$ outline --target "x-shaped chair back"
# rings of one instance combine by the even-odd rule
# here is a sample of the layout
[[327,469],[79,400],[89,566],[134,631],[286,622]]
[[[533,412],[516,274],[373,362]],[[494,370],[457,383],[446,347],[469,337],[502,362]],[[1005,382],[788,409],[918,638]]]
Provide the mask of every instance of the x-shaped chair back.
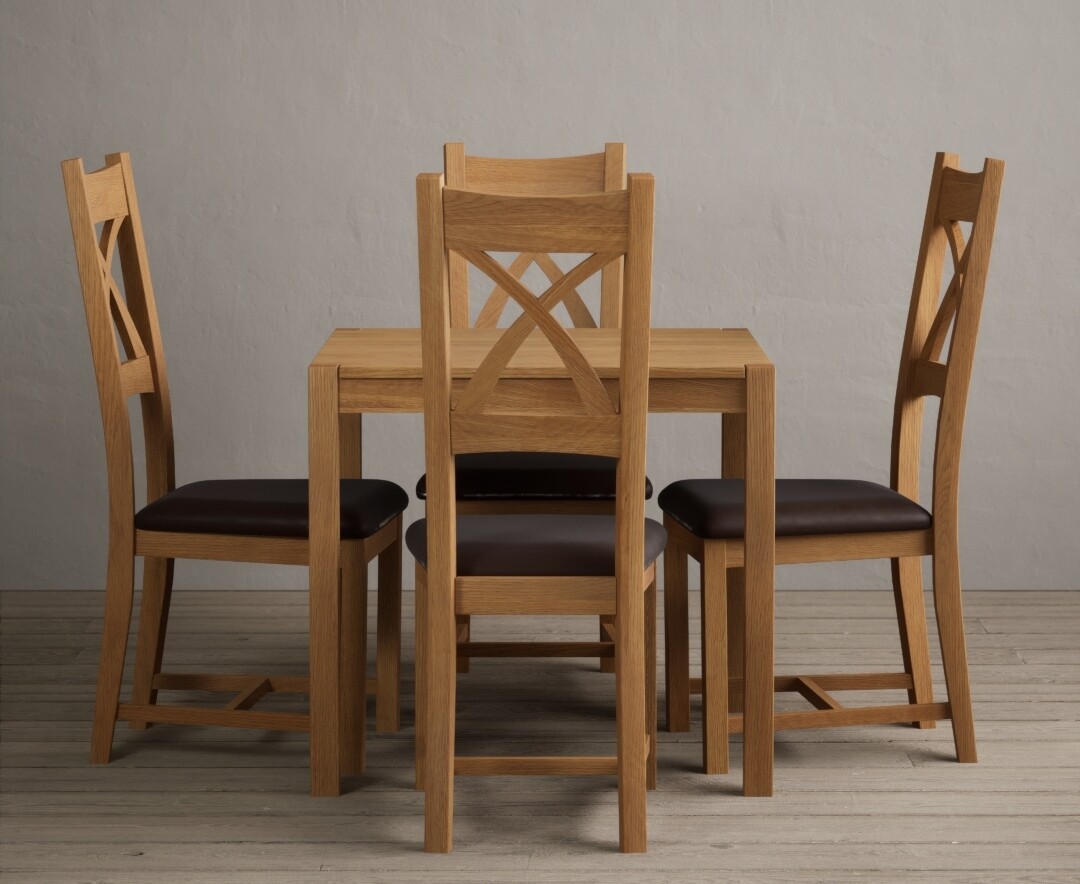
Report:
[[[509,159],[466,155],[463,143],[447,143],[444,148],[446,186],[450,188],[505,195],[560,196],[622,190],[626,188],[626,150],[624,143],[608,143],[603,153],[543,159]],[[622,285],[622,260],[616,260],[605,266],[601,273],[599,316],[594,316],[575,286],[566,291],[563,302],[574,327],[618,326]],[[450,259],[451,324],[457,328],[470,325],[468,260],[454,253]],[[564,274],[550,253],[543,251],[518,253],[506,269],[510,277],[519,281],[534,263],[553,284]],[[478,313],[474,326],[496,328],[510,299],[506,286],[497,281]]]
[[[924,398],[931,395],[941,397],[934,454],[933,511],[935,519],[955,519],[958,486],[957,478],[965,412],[1005,163],[988,157],[980,173],[961,172],[957,154],[936,154],[900,365],[893,428],[891,487],[913,500],[919,500],[920,450]],[[947,253],[951,258],[953,272],[942,293]],[[962,224],[970,225],[966,242]]]
[[[72,229],[105,433],[109,481],[110,517],[114,524],[129,524],[135,510],[132,440],[127,398],[139,393],[143,419],[147,500],[154,500],[175,488],[173,432],[168,384],[156,308],[129,154],[108,154],[104,168],[88,174],[79,158],[62,163]],[[122,274],[123,293],[113,274],[114,258],[118,256]]]

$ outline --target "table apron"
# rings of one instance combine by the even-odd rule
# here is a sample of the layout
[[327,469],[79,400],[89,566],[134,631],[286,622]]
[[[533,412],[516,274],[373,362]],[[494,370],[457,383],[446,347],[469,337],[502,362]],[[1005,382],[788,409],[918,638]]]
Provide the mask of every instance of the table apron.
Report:
[[[649,411],[657,413],[746,413],[746,382],[744,378],[651,378],[649,384]],[[423,384],[420,378],[340,378],[339,383],[339,412],[344,413],[418,413],[423,411]],[[493,393],[486,411],[492,413],[543,408],[571,409],[581,401],[571,381],[567,379],[502,378]],[[618,393],[618,381],[608,380],[603,383],[614,401]],[[453,396],[455,400],[468,382],[464,380],[454,380]]]

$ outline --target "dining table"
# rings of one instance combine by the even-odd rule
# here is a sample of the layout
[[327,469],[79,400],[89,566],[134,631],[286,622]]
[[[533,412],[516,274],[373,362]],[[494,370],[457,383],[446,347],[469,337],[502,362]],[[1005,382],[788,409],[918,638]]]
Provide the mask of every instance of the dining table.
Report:
[[[649,357],[649,411],[657,413],[714,413],[723,415],[722,447],[717,444],[718,466],[725,477],[745,478],[745,543],[743,603],[731,631],[740,633],[743,652],[742,711],[744,796],[769,796],[773,788],[775,433],[775,372],[772,362],[747,328],[652,328]],[[340,479],[361,476],[361,415],[368,413],[423,413],[424,401],[420,328],[335,328],[310,364],[308,372],[310,549],[309,575],[311,795],[339,796],[343,774],[357,772],[345,749],[356,744],[346,730],[358,725],[343,718],[340,528]],[[499,382],[509,402],[516,396],[571,397],[573,384],[561,359],[541,332],[534,331],[510,361]],[[451,357],[455,392],[466,383],[505,329],[457,328],[451,331]],[[603,382],[617,384],[621,334],[617,328],[577,328],[567,330]]]

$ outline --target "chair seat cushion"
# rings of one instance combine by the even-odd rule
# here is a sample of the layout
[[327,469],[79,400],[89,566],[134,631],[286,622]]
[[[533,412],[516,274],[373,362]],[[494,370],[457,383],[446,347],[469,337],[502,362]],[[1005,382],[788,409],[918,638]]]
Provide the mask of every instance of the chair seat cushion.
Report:
[[[917,503],[889,488],[872,482],[855,480],[832,480],[781,479],[776,481],[776,536],[795,536],[914,530],[929,528],[932,523],[931,514]],[[742,479],[695,479],[678,481],[664,488],[657,501],[664,511],[696,536],[708,539],[740,538],[744,532],[744,484]]]
[[[209,480],[184,485],[150,503],[135,515],[135,527],[142,530],[189,533],[307,538],[309,528],[308,509],[308,482],[304,479],[246,479],[242,480]],[[374,534],[404,510],[408,503],[407,493],[393,482],[375,479],[347,479],[341,481],[341,537],[348,539],[362,539]]]
[[[456,457],[457,498],[463,500],[557,500],[615,500],[617,459],[603,456],[539,452],[486,452],[477,454],[463,454]],[[426,500],[426,475],[420,478],[416,488],[416,497]],[[653,492],[652,484],[646,476],[645,498],[651,499]]]
[[[615,576],[615,517],[607,515],[530,515],[459,515],[457,523],[457,571],[462,576]],[[666,531],[657,521],[646,519],[645,524],[645,554],[643,566],[647,567],[657,559],[666,545]],[[427,519],[413,523],[406,532],[406,544],[421,566],[427,567]]]

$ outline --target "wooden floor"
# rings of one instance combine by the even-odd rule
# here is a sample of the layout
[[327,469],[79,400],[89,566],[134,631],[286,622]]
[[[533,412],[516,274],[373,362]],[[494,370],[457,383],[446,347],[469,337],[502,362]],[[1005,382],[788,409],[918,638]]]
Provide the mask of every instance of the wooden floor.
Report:
[[[285,882],[422,881],[541,882],[854,881],[1044,882],[1080,879],[1080,592],[970,592],[965,598],[980,764],[955,764],[948,725],[924,732],[901,726],[782,733],[776,747],[776,797],[748,800],[737,795],[742,752],[736,739],[730,776],[700,776],[699,705],[689,734],[660,734],[660,788],[649,796],[649,854],[619,855],[614,779],[470,778],[457,780],[455,852],[447,857],[422,854],[422,795],[412,790],[412,598],[407,594],[406,707],[402,732],[370,738],[367,775],[348,781],[348,793],[337,799],[308,798],[307,735],[160,726],[139,733],[120,726],[114,763],[102,768],[87,764],[89,729],[100,627],[100,592],[6,592],[2,593],[2,875],[4,882]],[[613,753],[613,680],[586,660],[479,661],[459,681],[459,742],[462,752]],[[305,670],[306,610],[302,592],[182,592],[175,596],[166,669],[295,673]],[[777,606],[777,668],[779,672],[899,669],[891,592],[780,593]],[[530,620],[476,621],[478,638],[552,634],[591,638],[594,625],[587,619]],[[788,695],[777,704],[797,709],[802,701]],[[275,698],[286,709],[300,701]]]

